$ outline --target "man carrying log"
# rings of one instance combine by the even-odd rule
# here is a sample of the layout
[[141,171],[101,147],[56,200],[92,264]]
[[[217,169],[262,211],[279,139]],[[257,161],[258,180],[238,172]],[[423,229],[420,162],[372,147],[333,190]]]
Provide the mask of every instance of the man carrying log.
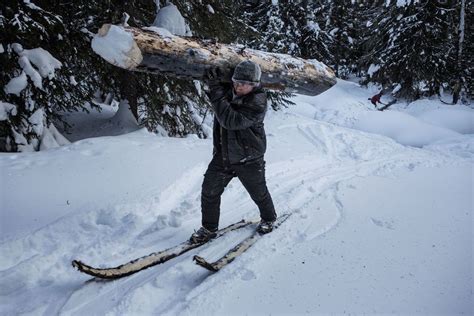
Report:
[[207,75],[210,89],[208,93],[214,112],[213,139],[213,157],[204,176],[201,197],[202,227],[190,237],[191,242],[199,243],[207,241],[215,237],[219,222],[221,196],[229,182],[235,177],[239,179],[259,209],[261,220],[257,228],[258,232],[263,234],[272,232],[276,214],[271,196],[266,185],[264,154],[266,150],[266,137],[263,123],[267,107],[266,93],[260,86],[261,70],[258,64],[249,60],[239,62],[234,71],[232,78],[232,84],[227,84],[217,68],[211,68]]

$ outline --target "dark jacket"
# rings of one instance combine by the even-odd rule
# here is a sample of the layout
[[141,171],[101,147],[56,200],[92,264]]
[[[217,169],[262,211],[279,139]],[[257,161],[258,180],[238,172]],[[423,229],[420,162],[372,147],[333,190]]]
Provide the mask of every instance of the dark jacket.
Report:
[[255,88],[252,92],[244,96],[235,98],[233,94],[233,89],[231,84],[227,84],[209,83],[210,89],[208,94],[214,110],[214,120],[213,133],[214,153],[221,153],[224,161],[224,163],[239,164],[262,158],[266,150],[266,137],[263,123],[267,107],[267,99],[265,91],[259,87]]

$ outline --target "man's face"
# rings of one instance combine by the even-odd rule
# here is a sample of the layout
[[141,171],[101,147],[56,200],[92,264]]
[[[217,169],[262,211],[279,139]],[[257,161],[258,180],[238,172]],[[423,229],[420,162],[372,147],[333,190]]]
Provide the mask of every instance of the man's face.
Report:
[[233,84],[235,92],[237,96],[243,96],[250,93],[254,89],[255,85],[256,84],[250,84],[250,83],[234,81]]

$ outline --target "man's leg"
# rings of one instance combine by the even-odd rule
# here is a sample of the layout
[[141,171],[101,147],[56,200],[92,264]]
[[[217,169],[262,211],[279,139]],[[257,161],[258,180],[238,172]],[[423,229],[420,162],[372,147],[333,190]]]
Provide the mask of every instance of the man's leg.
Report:
[[219,221],[221,196],[225,188],[234,176],[229,169],[224,168],[222,161],[222,155],[216,154],[211,161],[204,176],[204,180],[202,185],[201,200],[202,226],[211,231],[217,230]]
[[459,97],[459,93],[455,92],[454,91],[453,96],[452,104],[457,104]]
[[272,199],[267,187],[265,177],[265,162],[263,158],[253,162],[242,165],[236,165],[232,167],[236,172],[237,176],[250,195],[252,199],[257,205],[260,211],[261,219],[265,221],[274,221],[277,217]]

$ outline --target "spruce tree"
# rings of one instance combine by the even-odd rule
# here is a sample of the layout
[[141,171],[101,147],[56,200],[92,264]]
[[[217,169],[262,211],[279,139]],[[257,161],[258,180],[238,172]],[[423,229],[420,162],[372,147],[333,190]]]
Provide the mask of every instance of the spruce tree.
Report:
[[472,57],[474,54],[474,40],[473,36],[474,30],[473,22],[474,18],[474,1],[470,0],[460,0],[456,6],[455,21],[455,29],[453,39],[456,43],[457,48],[456,53],[456,58],[457,63],[455,72],[457,77],[460,81],[466,91],[466,94],[472,98],[474,95],[474,82],[473,78],[474,74],[474,62]]
[[[2,67],[0,78],[3,87],[13,79],[21,74],[21,68],[17,62],[18,57],[12,48],[13,43],[22,44],[25,49],[44,48],[62,63],[63,67],[57,71],[55,78],[44,78],[44,90],[39,89],[29,82],[28,88],[23,90],[20,96],[0,91],[0,100],[9,113],[8,119],[0,121],[0,151],[37,150],[41,149],[41,130],[35,126],[30,118],[40,107],[44,116],[44,126],[51,126],[52,122],[61,123],[61,115],[66,111],[88,110],[86,105],[94,106],[99,103],[114,99],[128,107],[142,125],[153,131],[172,136],[183,136],[193,132],[205,138],[205,131],[202,127],[203,119],[208,112],[208,102],[202,91],[201,83],[174,79],[169,77],[130,72],[110,65],[93,52],[90,46],[91,39],[103,23],[120,24],[124,11],[130,15],[129,25],[137,27],[150,26],[155,18],[157,4],[161,7],[167,5],[168,1],[152,1],[146,0],[124,1],[114,0],[106,2],[95,0],[84,2],[79,2],[72,6],[70,2],[60,1],[37,1],[38,5],[43,5],[41,10],[35,5],[25,2],[7,1],[3,3],[0,12],[1,41],[0,60]],[[254,31],[232,15],[237,11],[237,3],[226,1],[175,1],[190,27],[193,35],[229,42],[242,42]]]
[[383,9],[370,27],[370,31],[375,35],[365,42],[366,50],[364,57],[366,69],[377,70],[370,73],[366,81],[378,83],[387,88],[396,89],[396,94],[411,99],[416,99],[423,95],[431,95],[438,92],[443,83],[447,83],[452,76],[449,65],[453,63],[452,57],[453,45],[449,35],[452,28],[452,15],[451,4],[442,5],[436,1],[424,1],[411,2],[404,6],[398,6],[396,2],[391,4]]
[[332,64],[334,61],[334,55],[330,48],[333,46],[333,39],[327,31],[325,27],[325,21],[324,16],[327,11],[327,7],[325,1],[312,2],[314,1],[309,1],[303,11],[306,12],[305,23],[302,31],[301,48],[302,57],[309,59],[316,59],[328,65]]
[[357,56],[354,55],[357,42],[355,26],[356,22],[356,16],[353,3],[348,1],[340,0],[330,0],[328,6],[328,10],[326,18],[325,28],[331,39],[329,43],[329,49],[332,53],[332,59],[328,64],[334,68],[337,77],[346,78],[354,71],[354,65],[357,60]]
[[[71,53],[68,47],[74,47],[74,43],[69,40],[67,28],[61,16],[29,2],[4,1],[0,11],[0,41],[2,48],[0,55],[1,70],[0,75],[0,101],[5,102],[14,108],[0,124],[0,151],[30,151],[57,145],[65,142],[54,127],[53,120],[58,117],[60,111],[68,111],[82,106],[83,100],[92,97],[90,91],[65,57]],[[47,63],[56,64],[55,71],[45,74],[41,66],[47,64],[35,59],[39,56],[48,58]],[[23,82],[21,91],[17,84]],[[9,89],[16,86],[18,89]]]

